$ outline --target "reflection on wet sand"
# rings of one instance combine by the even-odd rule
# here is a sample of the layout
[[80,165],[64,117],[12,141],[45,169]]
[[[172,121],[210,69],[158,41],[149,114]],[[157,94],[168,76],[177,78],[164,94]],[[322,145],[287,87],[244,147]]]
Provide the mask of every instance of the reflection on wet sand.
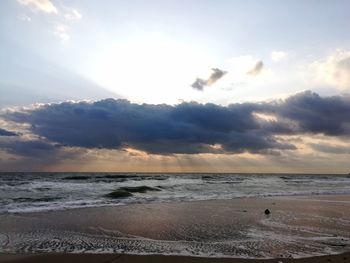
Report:
[[[315,197],[245,198],[221,201],[217,200],[192,202],[152,204],[142,204],[125,206],[77,209],[36,213],[9,214],[0,216],[0,232],[10,240],[2,243],[1,252],[71,252],[153,254],[251,258],[302,257],[345,252],[350,248],[350,196],[329,196],[327,197]],[[265,209],[270,209],[270,214],[264,214]]]

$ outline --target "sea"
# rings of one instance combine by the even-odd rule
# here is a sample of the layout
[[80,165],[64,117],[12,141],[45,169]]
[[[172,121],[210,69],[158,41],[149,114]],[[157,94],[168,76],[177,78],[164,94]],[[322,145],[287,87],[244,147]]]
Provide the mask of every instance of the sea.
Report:
[[329,195],[350,194],[350,175],[328,174],[280,174],[206,173],[33,173],[28,172],[24,173],[0,173],[0,214],[7,213],[20,213],[90,207],[115,206],[134,204],[212,200],[226,200],[247,197],[262,197],[311,195]]

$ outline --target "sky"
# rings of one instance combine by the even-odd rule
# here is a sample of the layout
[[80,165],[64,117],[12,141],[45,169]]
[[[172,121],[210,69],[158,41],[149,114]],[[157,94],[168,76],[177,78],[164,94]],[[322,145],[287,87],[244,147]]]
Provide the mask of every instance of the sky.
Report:
[[2,0],[0,7],[0,171],[84,171],[169,172],[247,172],[350,173],[350,35],[349,0],[267,1],[152,0],[148,1],[36,0]]

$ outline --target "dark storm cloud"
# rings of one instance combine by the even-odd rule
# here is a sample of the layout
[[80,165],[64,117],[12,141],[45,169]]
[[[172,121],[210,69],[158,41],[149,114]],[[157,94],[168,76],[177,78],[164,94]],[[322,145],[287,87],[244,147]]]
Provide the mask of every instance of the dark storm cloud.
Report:
[[255,76],[261,73],[262,70],[264,66],[263,61],[258,61],[252,69],[247,72],[247,74],[253,75]]
[[60,146],[56,144],[51,143],[44,140],[33,140],[27,141],[23,140],[19,139],[21,140],[0,141],[0,149],[4,149],[5,150],[9,153],[21,156],[32,156],[30,157],[46,156],[49,154],[54,154],[59,150]]
[[[223,106],[213,104],[185,103],[173,106],[164,104],[157,105],[147,104],[137,104],[124,100],[107,99],[92,103],[82,102],[77,103],[69,102],[47,105],[32,110],[8,113],[5,118],[14,122],[30,124],[30,129],[32,133],[50,142],[57,143],[61,146],[91,148],[122,149],[130,147],[151,153],[164,154],[229,153],[239,153],[246,152],[266,154],[286,150],[292,150],[296,147],[286,140],[279,139],[277,135],[318,134],[323,134],[333,136],[350,136],[350,96],[321,97],[313,92],[304,92],[283,100],[266,103],[239,103]],[[258,115],[273,115],[274,119],[266,119]]]
[[[151,153],[165,154],[182,153],[189,154],[215,152],[230,152],[235,153],[247,151],[258,152],[268,149],[294,149],[292,145],[281,143],[268,134],[264,134],[259,129],[259,124],[251,112],[258,106],[254,104],[234,104],[227,107],[211,104],[183,103],[176,106],[164,105],[136,104],[123,100],[108,99],[92,103],[83,102],[75,103],[65,103],[48,105],[31,111],[12,113],[7,116],[12,121],[31,124],[31,131],[35,134],[66,146],[76,146],[90,148],[96,148],[119,149],[127,147],[131,147]],[[222,145],[218,148],[212,146],[217,144]]]
[[277,106],[276,105],[274,110],[278,115],[298,123],[298,132],[302,133],[323,134],[333,136],[350,135],[350,95],[327,97],[320,97],[318,94],[307,91],[290,97],[281,104]]
[[205,86],[210,86],[212,85],[226,74],[228,72],[217,68],[212,68],[212,72],[213,71],[209,78],[205,80],[200,78],[197,78],[195,82],[191,85],[193,88],[201,91],[203,90]]
[[4,129],[0,128],[0,136],[18,136],[18,134],[10,131],[8,131]]

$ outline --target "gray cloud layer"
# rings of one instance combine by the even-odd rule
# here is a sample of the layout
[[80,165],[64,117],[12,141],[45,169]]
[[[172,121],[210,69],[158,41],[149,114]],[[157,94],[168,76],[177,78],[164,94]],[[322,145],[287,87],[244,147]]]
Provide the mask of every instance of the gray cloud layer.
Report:
[[17,134],[13,132],[5,130],[5,129],[0,128],[0,136],[17,136]]
[[[314,134],[323,134],[333,136],[350,136],[350,96],[321,97],[313,92],[305,92],[290,97],[286,100],[267,103],[254,103],[232,104],[228,106],[223,106],[212,104],[184,103],[174,106],[166,105],[136,104],[123,100],[106,99],[92,103],[82,102],[76,103],[68,102],[48,105],[28,111],[7,113],[4,117],[14,122],[30,124],[31,133],[58,144],[54,146],[41,146],[46,147],[70,146],[74,147],[120,149],[130,147],[151,153],[162,154],[173,154],[182,153],[186,154],[205,153],[239,153],[243,152],[260,153],[277,153],[283,150],[294,150],[295,146],[284,140],[278,139],[277,135]],[[270,120],[258,117],[255,113],[274,115],[276,120]],[[25,152],[25,149],[17,147],[17,151]]]
[[18,140],[0,141],[0,149],[4,149],[5,150],[9,153],[16,155],[24,156],[37,157],[47,157],[47,155],[55,155],[59,149],[61,145],[51,143],[46,141],[47,140],[34,140],[26,141],[24,140],[20,139]]
[[201,91],[205,89],[203,88],[206,86],[210,86],[212,85],[221,78],[228,72],[226,71],[224,71],[217,68],[213,68],[212,71],[213,71],[209,78],[205,80],[200,78],[197,78],[195,82],[191,85],[193,88]]
[[320,144],[310,144],[311,147],[315,150],[319,152],[329,153],[334,154],[350,154],[350,148],[347,146],[332,145],[327,143],[324,143]]

